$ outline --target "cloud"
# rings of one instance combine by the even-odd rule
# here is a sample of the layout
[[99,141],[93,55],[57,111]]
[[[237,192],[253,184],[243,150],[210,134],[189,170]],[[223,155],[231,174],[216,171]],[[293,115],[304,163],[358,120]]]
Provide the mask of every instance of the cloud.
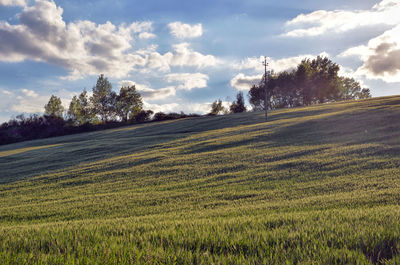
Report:
[[17,101],[16,103],[12,105],[11,109],[16,112],[21,113],[42,113],[44,110],[44,106],[48,101],[49,98],[45,96],[35,97],[35,98],[23,96],[18,96],[17,99],[16,97]]
[[147,39],[156,38],[156,35],[152,33],[147,32],[143,32],[139,34],[138,37],[140,39]]
[[25,7],[19,15],[20,24],[12,25],[5,21],[0,21],[0,37],[3,41],[0,47],[0,60],[8,62],[19,62],[25,60],[33,60],[57,65],[69,70],[69,75],[63,79],[73,80],[82,78],[88,75],[96,75],[102,73],[109,77],[120,78],[126,77],[133,71],[144,70],[151,71],[152,69],[164,71],[170,71],[170,67],[177,67],[192,66],[200,68],[216,65],[218,60],[212,55],[204,55],[191,49],[188,43],[183,43],[172,46],[173,51],[161,54],[156,51],[157,46],[150,46],[149,49],[134,51],[133,44],[136,39],[146,39],[156,37],[152,32],[152,23],[148,21],[129,24],[114,25],[110,21],[103,24],[96,24],[88,20],[66,23],[62,17],[63,9],[57,6],[53,1],[37,0],[33,6]]
[[400,23],[400,2],[396,0],[384,0],[374,6],[369,10],[360,10],[354,11],[336,10],[334,11],[320,10],[307,14],[301,14],[286,23],[288,30],[284,35],[290,37],[303,37],[316,36],[324,34],[341,33],[367,26],[372,26],[387,25],[392,26]]
[[0,0],[0,5],[7,6],[22,6],[22,7],[26,6],[26,1],[24,0]]
[[248,76],[242,73],[238,73],[230,82],[230,85],[235,88],[242,91],[248,91],[252,86],[257,84],[261,81],[262,77],[262,75],[256,75]]
[[147,49],[139,50],[138,52],[143,58],[145,62],[143,66],[144,71],[143,72],[147,73],[154,69],[161,71],[167,72],[171,71],[171,67],[195,67],[199,69],[209,67],[214,67],[219,65],[220,61],[212,55],[204,55],[191,49],[189,43],[181,43],[172,46],[173,50],[172,52],[168,52],[164,54],[160,54],[155,50],[157,47],[153,45]]
[[133,81],[129,80],[124,80],[120,82],[119,83],[120,86],[133,86],[133,84],[141,95],[143,99],[147,100],[151,100],[162,99],[172,96],[176,95],[176,91],[175,87],[171,86],[166,87],[158,89],[154,89],[150,87],[147,85],[139,84]]
[[[296,68],[297,66],[303,59],[308,58],[313,59],[318,56],[309,54],[305,55],[300,55],[292,57],[278,59],[274,59],[267,56],[268,68],[276,72],[279,72]],[[264,67],[262,63],[264,60],[264,56],[258,57],[251,57],[236,63],[233,66],[234,69],[241,70],[245,70],[250,69],[254,70],[259,73],[264,72]],[[319,56],[328,57],[330,55],[325,52],[319,54]]]
[[22,89],[22,93],[26,96],[29,97],[34,98],[38,97],[38,95],[35,91],[26,89]]
[[[216,66],[218,61],[213,55],[204,55],[193,50],[188,43],[181,43],[172,46],[172,50],[161,55],[157,50],[157,46],[153,45],[141,50],[134,50],[134,42],[144,39],[155,38],[152,22],[148,21],[127,24],[123,23],[117,26],[109,22],[99,24],[86,20],[77,21],[66,23],[62,17],[63,9],[57,6],[54,1],[36,0],[32,6],[25,6],[18,16],[20,23],[15,25],[10,24],[6,21],[0,21],[0,38],[2,42],[0,49],[0,61],[7,62],[20,62],[26,60],[38,61],[56,65],[68,70],[68,75],[60,78],[68,80],[74,80],[101,73],[111,78],[125,78],[135,71],[147,73],[155,70],[167,72],[173,67],[195,67],[200,68]],[[199,26],[195,24],[193,28],[198,30]]]
[[1,92],[5,95],[12,95],[14,94],[10,91],[3,89],[1,90],[0,91]]
[[[35,91],[26,89],[22,89],[19,93],[14,93],[10,92],[9,96],[8,103],[5,107],[12,111],[20,113],[44,113],[44,107],[47,103],[51,95],[45,94],[39,94]],[[54,95],[59,96],[61,100],[64,107],[66,110],[68,107],[72,97],[77,94],[73,92],[63,89],[57,91]],[[0,107],[0,113],[7,110]]]
[[399,25],[385,32],[381,35],[370,40],[368,44],[350,48],[339,55],[342,57],[357,56],[364,64],[356,70],[355,74],[364,76],[369,79],[380,79],[386,82],[400,82],[400,25]]
[[154,113],[161,112],[167,112],[165,113],[173,112],[177,112],[179,108],[179,104],[175,103],[161,104],[155,104],[144,101],[143,104],[144,109],[148,109],[153,111]]
[[[155,113],[160,111],[166,113],[173,112],[177,112],[178,114],[181,110],[182,111],[187,114],[192,113],[201,114],[205,114],[209,112],[210,112],[212,103],[195,103],[191,102],[179,103],[177,102],[165,104],[155,104],[144,101],[144,109],[150,109],[154,111]],[[223,106],[229,108],[230,103],[223,101]]]
[[87,75],[95,75],[103,73],[111,77],[122,77],[127,75],[135,65],[144,65],[144,59],[137,55],[129,53],[132,47],[131,43],[137,34],[151,30],[152,22],[135,22],[129,25],[122,24],[118,27],[109,22],[98,25],[89,21],[82,21],[72,22],[67,25],[62,18],[63,9],[59,7],[52,1],[36,0],[33,6],[25,7],[18,16],[21,24],[11,26],[8,22],[0,21],[0,38],[2,42],[0,49],[0,61],[18,62],[26,59],[54,64],[68,69],[70,73],[67,79],[77,79]]
[[177,38],[181,39],[188,38],[194,38],[202,36],[203,32],[202,28],[202,24],[188,25],[190,24],[184,24],[180,22],[174,22],[167,25],[170,30],[170,33]]
[[193,88],[202,88],[207,87],[207,80],[209,79],[208,75],[207,75],[200,73],[179,73],[177,74],[170,74],[166,76],[166,81],[170,83],[172,82],[176,82],[181,83],[177,88],[179,89],[191,91]]

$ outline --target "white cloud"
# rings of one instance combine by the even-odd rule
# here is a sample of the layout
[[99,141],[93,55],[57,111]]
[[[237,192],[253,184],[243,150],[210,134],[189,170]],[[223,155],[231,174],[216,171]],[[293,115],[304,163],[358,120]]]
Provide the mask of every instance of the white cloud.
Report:
[[26,1],[24,0],[0,0],[0,5],[7,6],[22,6],[22,7],[26,6]]
[[[117,26],[109,22],[99,24],[86,20],[67,23],[62,19],[63,9],[57,6],[54,1],[36,0],[32,6],[25,6],[18,16],[20,24],[13,25],[5,21],[0,21],[0,38],[2,42],[0,46],[0,61],[11,62],[17,62],[28,60],[44,62],[59,66],[68,70],[69,74],[61,79],[74,80],[90,75],[104,74],[112,78],[123,78],[129,76],[131,72],[136,71],[147,73],[155,70],[168,72],[173,67],[195,67],[200,68],[218,65],[218,61],[213,55],[205,55],[195,51],[186,42],[172,46],[172,51],[161,54],[157,51],[157,46],[153,45],[141,50],[134,50],[135,40],[154,38],[152,22],[148,21],[127,24],[123,23]],[[198,24],[193,28],[198,29]]]
[[152,110],[154,113],[161,112],[169,113],[170,112],[177,112],[179,108],[179,104],[175,103],[163,104],[155,104],[144,101],[143,104],[143,108],[146,109]]
[[14,94],[10,91],[3,89],[1,90],[0,90],[3,94],[8,95],[12,95]]
[[138,50],[138,54],[143,57],[145,63],[143,66],[144,72],[147,73],[154,69],[161,71],[168,72],[171,70],[171,67],[193,67],[200,68],[213,67],[217,66],[220,62],[218,59],[211,55],[204,55],[200,53],[193,50],[188,43],[182,43],[173,45],[173,51],[161,54],[156,51],[157,46],[152,45],[147,49]]
[[[212,103],[195,103],[191,102],[179,103],[173,102],[175,103],[161,104],[153,104],[145,101],[144,104],[144,109],[150,109],[154,111],[155,113],[160,111],[166,113],[174,112],[178,113],[182,111],[187,114],[192,113],[201,114],[205,114],[210,112]],[[229,108],[230,104],[230,102],[223,101],[223,106]]]
[[205,67],[215,65],[217,60],[212,55],[206,55],[193,51],[187,43],[180,44],[173,46],[173,51],[161,54],[156,51],[157,46],[151,46],[147,49],[135,52],[133,48],[133,42],[138,39],[154,38],[152,23],[148,21],[129,24],[114,25],[110,21],[103,24],[96,24],[88,20],[65,23],[62,17],[63,9],[57,6],[53,1],[37,0],[34,5],[25,7],[18,16],[21,23],[17,25],[12,25],[5,21],[0,21],[0,37],[3,41],[0,47],[0,60],[8,62],[19,62],[25,60],[31,60],[45,62],[60,66],[66,69],[71,73],[63,79],[78,79],[88,75],[96,75],[102,73],[109,77],[120,78],[127,77],[131,71],[143,69],[169,71],[171,66],[186,66]]
[[[11,109],[12,111],[20,113],[43,113],[45,104],[49,101],[50,95],[46,94],[39,94],[32,90],[22,89],[20,94],[16,94],[12,93],[11,96],[12,96],[7,107]],[[63,89],[58,91],[53,95],[60,97],[60,98],[65,109],[67,109],[72,97],[77,94],[73,92]],[[0,108],[0,112],[5,111],[4,109]]]
[[369,79],[380,79],[386,82],[400,82],[400,24],[395,27],[385,32],[381,35],[370,40],[367,45],[363,45],[351,48],[339,55],[343,57],[356,56],[364,63],[356,70],[355,75],[364,76]]
[[4,21],[0,21],[0,37],[3,41],[0,47],[0,57],[2,61],[16,62],[28,59],[45,62],[61,66],[71,71],[67,79],[77,79],[87,75],[95,75],[103,73],[111,77],[124,77],[137,65],[144,65],[144,59],[137,55],[129,53],[135,34],[150,30],[152,26],[151,22],[136,22],[129,25],[122,24],[118,27],[109,22],[97,25],[89,21],[82,21],[72,22],[67,25],[62,18],[63,9],[59,7],[52,1],[36,0],[33,6],[25,7],[18,16],[21,24],[17,25],[11,25]]
[[26,89],[22,89],[22,93],[26,96],[29,97],[34,98],[38,97],[38,95],[35,91]]
[[235,88],[242,91],[248,91],[252,86],[257,84],[261,81],[262,77],[262,75],[254,75],[248,76],[242,73],[239,73],[230,81],[230,85]]
[[35,98],[23,96],[18,96],[17,99],[17,103],[13,104],[11,109],[16,112],[21,113],[42,113],[44,110],[44,106],[48,101],[49,98],[45,96],[35,97]]
[[[312,59],[316,58],[318,56],[307,54],[309,55],[300,55],[292,57],[278,59],[274,59],[267,56],[268,69],[271,69],[276,72],[279,72],[296,68],[297,66],[302,60],[307,58]],[[259,57],[251,57],[234,64],[233,67],[234,69],[241,70],[251,69],[256,71],[260,73],[264,71],[264,67],[262,63],[265,57],[261,56]],[[328,57],[330,55],[325,52],[319,54],[319,56]]]
[[190,24],[184,24],[180,22],[174,22],[169,24],[168,23],[169,30],[170,28],[170,33],[177,38],[183,39],[186,38],[194,38],[202,36],[203,32],[202,28],[202,24],[188,25]]
[[154,89],[147,85],[141,84],[139,84],[133,81],[129,80],[124,80],[119,83],[120,86],[135,86],[137,90],[141,95],[143,99],[148,100],[164,99],[168,97],[174,96],[176,94],[176,90],[175,87],[171,86],[166,87],[158,89]]
[[180,73],[178,74],[170,74],[166,76],[166,81],[170,83],[175,82],[182,83],[176,88],[186,90],[190,90],[194,89],[192,88],[202,88],[207,87],[207,80],[210,78],[206,75],[201,73]]
[[394,0],[384,0],[374,6],[369,10],[360,10],[354,11],[336,10],[332,11],[320,10],[307,14],[301,14],[286,23],[288,30],[284,35],[290,37],[295,37],[316,36],[324,34],[340,33],[366,26],[372,26],[387,25],[392,26],[400,23],[400,1]]
[[140,39],[147,39],[156,38],[156,35],[153,33],[145,32],[143,32],[139,34],[138,37]]

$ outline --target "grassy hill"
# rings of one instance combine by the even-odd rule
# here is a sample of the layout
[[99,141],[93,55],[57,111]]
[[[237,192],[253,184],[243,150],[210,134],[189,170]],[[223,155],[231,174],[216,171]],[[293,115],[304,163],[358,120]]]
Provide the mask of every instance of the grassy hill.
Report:
[[0,147],[0,264],[244,264],[400,264],[400,97],[386,97],[361,101],[320,105],[303,108],[272,111],[270,123],[263,122],[263,113],[257,112],[163,122],[20,143]]

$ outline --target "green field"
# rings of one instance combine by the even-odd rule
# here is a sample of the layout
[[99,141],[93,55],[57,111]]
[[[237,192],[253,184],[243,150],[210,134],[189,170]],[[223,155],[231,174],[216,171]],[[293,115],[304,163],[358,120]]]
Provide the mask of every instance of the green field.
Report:
[[263,122],[263,113],[258,112],[186,119],[159,123],[150,123],[117,129],[19,143],[0,147],[0,264],[400,264],[400,96],[352,102],[317,105],[310,107],[271,111],[270,122]]

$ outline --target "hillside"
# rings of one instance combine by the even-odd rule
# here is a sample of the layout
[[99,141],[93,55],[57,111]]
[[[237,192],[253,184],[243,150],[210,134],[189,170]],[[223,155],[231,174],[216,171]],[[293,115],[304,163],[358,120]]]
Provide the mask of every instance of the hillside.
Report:
[[272,111],[268,123],[263,121],[263,113],[255,112],[222,116],[195,118],[148,124],[0,146],[0,264],[8,264],[207,264],[379,264],[400,264],[400,96],[351,102],[326,104],[309,107]]

